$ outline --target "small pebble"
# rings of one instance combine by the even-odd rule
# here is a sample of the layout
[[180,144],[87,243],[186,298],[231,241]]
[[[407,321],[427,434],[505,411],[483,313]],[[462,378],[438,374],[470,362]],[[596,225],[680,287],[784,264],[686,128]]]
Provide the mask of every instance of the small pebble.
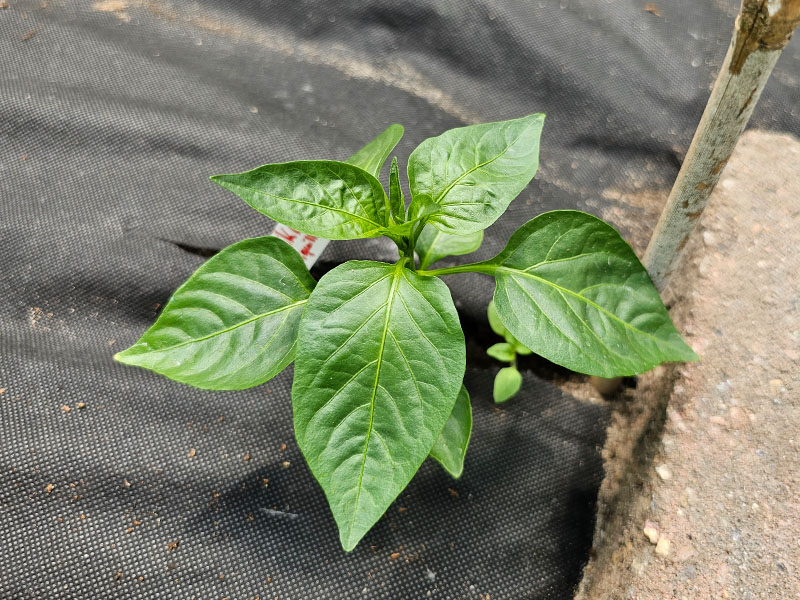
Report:
[[660,535],[658,530],[656,526],[651,522],[647,521],[643,530],[644,535],[647,537],[651,544],[657,544],[659,540]]
[[655,467],[656,472],[660,478],[664,481],[668,481],[672,478],[672,474],[669,468],[665,465],[659,465]]
[[62,411],[66,413],[70,412],[71,408],[67,405],[62,405],[61,408]]
[[83,409],[86,407],[86,403],[84,402],[78,402],[77,404],[77,408],[79,409]]
[[290,461],[283,461],[282,464],[282,468],[284,468],[285,469],[290,467]]
[[53,490],[54,488],[54,484],[51,483],[47,485],[45,489],[46,493],[50,494]]
[[668,538],[661,536],[658,541],[656,545],[655,552],[659,555],[665,557],[669,554],[670,548],[670,542]]

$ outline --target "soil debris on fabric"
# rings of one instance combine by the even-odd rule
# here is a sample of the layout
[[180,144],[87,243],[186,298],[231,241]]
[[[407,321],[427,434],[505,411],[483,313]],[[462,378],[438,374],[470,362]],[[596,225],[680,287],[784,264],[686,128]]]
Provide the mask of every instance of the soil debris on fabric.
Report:
[[764,598],[800,598],[800,555],[796,541],[800,538],[796,492],[800,478],[797,425],[800,420],[800,252],[800,212],[797,207],[800,190],[797,166],[800,161],[800,140],[789,135],[750,130],[741,139],[689,244],[684,264],[678,268],[664,296],[673,307],[672,318],[701,358],[698,363],[661,367],[639,378],[637,390],[623,390],[614,401],[615,409],[604,452],[606,478],[601,487],[593,558],[586,568],[577,600]]
[[94,11],[113,13],[117,16],[117,18],[124,22],[129,22],[131,18],[126,11],[128,7],[128,2],[121,0],[102,0],[93,3],[92,8]]
[[661,10],[657,4],[653,3],[647,3],[644,8],[645,11],[659,17],[663,16]]

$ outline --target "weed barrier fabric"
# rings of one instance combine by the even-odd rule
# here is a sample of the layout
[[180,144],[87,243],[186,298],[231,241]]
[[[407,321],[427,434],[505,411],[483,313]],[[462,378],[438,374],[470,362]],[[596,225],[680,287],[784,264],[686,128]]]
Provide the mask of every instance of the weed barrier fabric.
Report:
[[[634,221],[641,207],[619,205],[606,190],[667,186],[674,178],[728,43],[736,3],[665,3],[571,1],[435,2],[30,2],[10,0],[0,17],[0,384],[0,598],[299,598],[569,598],[589,553],[607,409],[573,399],[528,372],[521,395],[499,409],[491,404],[491,381],[498,367],[480,358],[491,342],[483,313],[494,286],[479,275],[448,279],[468,337],[467,385],[473,400],[475,427],[462,479],[455,482],[429,463],[351,555],[341,551],[329,511],[293,440],[290,401],[291,368],[264,386],[241,392],[203,392],[112,362],[111,355],[138,339],[174,290],[208,255],[243,238],[264,235],[274,224],[207,180],[212,173],[241,171],[264,163],[306,158],[345,158],[393,121],[407,126],[397,152],[401,165],[422,139],[461,124],[546,112],[540,173],[488,233],[476,260],[495,255],[513,230],[538,213],[559,207],[585,210],[613,220],[622,211]],[[798,134],[800,54],[796,40],[786,49],[755,113],[754,125]],[[365,240],[331,243],[313,271],[316,276],[350,258],[393,260],[390,242]]]

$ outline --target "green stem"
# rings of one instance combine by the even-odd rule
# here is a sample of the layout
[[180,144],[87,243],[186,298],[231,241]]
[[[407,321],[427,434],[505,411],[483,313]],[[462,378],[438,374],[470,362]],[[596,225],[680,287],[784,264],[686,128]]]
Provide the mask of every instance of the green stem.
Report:
[[417,270],[417,274],[423,276],[442,276],[460,273],[475,272],[490,275],[494,275],[498,267],[497,265],[485,263],[472,263],[468,264],[451,267],[429,270]]

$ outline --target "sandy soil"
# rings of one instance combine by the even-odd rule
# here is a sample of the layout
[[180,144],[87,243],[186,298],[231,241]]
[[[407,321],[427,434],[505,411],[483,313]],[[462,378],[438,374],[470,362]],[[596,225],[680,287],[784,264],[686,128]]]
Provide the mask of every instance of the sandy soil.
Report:
[[676,322],[701,357],[700,363],[661,368],[641,378],[637,390],[624,390],[613,401],[617,407],[605,451],[607,478],[602,487],[594,554],[577,597],[583,600],[636,599],[800,598],[800,435],[800,141],[788,135],[751,131],[741,139],[692,241],[682,270],[665,295]]

